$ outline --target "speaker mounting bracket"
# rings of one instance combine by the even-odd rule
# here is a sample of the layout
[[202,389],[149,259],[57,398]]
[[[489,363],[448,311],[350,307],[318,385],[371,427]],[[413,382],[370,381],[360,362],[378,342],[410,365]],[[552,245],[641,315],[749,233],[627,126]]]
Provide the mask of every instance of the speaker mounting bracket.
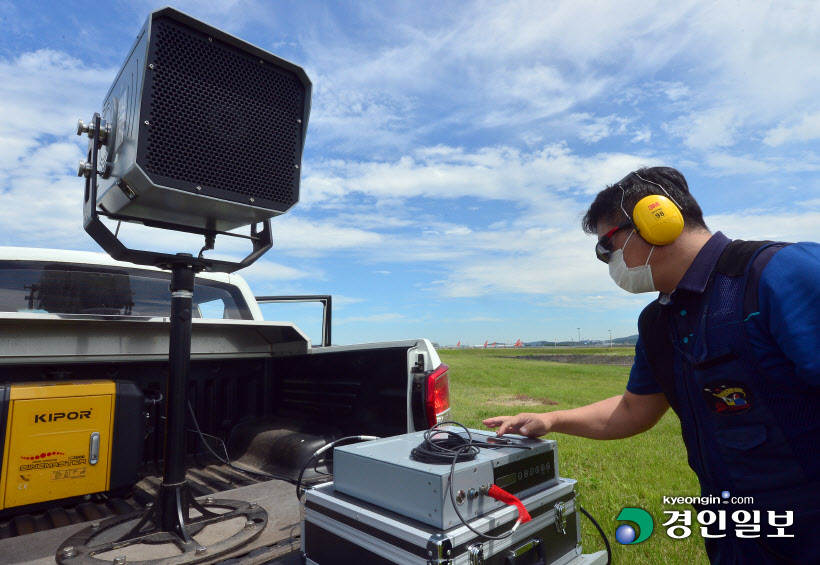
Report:
[[136,222],[151,227],[175,231],[204,235],[206,239],[206,244],[202,251],[213,248],[212,242],[217,234],[251,239],[253,247],[251,253],[239,262],[211,259],[202,257],[202,253],[197,257],[190,257],[185,260],[198,272],[204,271],[230,273],[244,268],[252,264],[272,247],[271,220],[250,224],[250,236],[200,228],[97,211],[98,176],[104,174],[99,171],[99,148],[108,141],[101,138],[106,128],[99,113],[95,113],[89,125],[78,129],[78,135],[88,132],[89,140],[88,161],[80,171],[80,176],[86,176],[83,214],[85,231],[114,259],[141,265],[153,266],[167,269],[181,260],[179,255],[133,249],[129,249],[100,219],[101,215],[119,221]]

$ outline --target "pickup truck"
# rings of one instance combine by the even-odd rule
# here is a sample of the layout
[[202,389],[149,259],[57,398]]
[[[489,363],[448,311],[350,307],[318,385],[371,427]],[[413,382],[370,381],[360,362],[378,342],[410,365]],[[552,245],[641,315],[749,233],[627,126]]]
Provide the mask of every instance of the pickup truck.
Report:
[[[0,557],[2,563],[52,563],[59,544],[81,529],[106,518],[146,508],[153,501],[162,478],[164,398],[168,367],[170,296],[168,271],[118,262],[101,253],[0,247],[0,438],[6,438],[0,462],[3,471],[0,493]],[[257,501],[268,511],[268,524],[260,537],[240,551],[242,563],[266,563],[294,553],[299,543],[299,505],[293,483],[312,454],[325,444],[349,435],[390,436],[428,428],[450,417],[448,371],[428,339],[336,346],[325,343],[316,345],[293,323],[264,320],[259,304],[244,279],[236,274],[201,273],[196,280],[188,393],[187,479],[195,496]],[[130,392],[131,420],[124,424],[127,439],[110,446],[110,474],[104,488],[90,492],[54,489],[31,504],[26,499],[34,459],[55,463],[60,443],[51,452],[17,456],[14,426],[21,426],[8,413],[15,391],[29,391],[36,399],[64,384],[112,383]],[[306,483],[322,481],[328,470],[325,460],[314,462],[303,475]],[[84,417],[79,412],[36,413],[35,422]],[[72,481],[70,471],[57,469],[51,477]]]

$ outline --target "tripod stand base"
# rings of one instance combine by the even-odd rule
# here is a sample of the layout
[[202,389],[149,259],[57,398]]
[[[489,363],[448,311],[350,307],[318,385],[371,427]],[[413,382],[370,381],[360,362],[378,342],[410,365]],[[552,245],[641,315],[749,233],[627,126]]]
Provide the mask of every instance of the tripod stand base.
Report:
[[80,531],[61,544],[56,555],[56,562],[61,565],[93,565],[138,563],[142,565],[183,565],[208,562],[242,547],[259,536],[267,523],[267,512],[255,504],[232,500],[214,500],[209,497],[204,504],[191,500],[190,517],[184,520],[184,533],[162,531],[160,511],[156,502],[148,511],[137,512],[115,517]]

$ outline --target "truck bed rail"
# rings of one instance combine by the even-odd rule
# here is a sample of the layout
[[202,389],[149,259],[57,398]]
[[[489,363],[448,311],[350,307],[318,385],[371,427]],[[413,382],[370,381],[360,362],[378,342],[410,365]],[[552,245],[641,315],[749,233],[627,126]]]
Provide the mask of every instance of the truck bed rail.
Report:
[[[170,322],[168,318],[135,318],[120,316],[38,314],[29,313],[3,313],[0,319],[0,364],[114,361],[141,361],[168,359]],[[193,319],[191,354],[192,359],[229,358],[302,355],[309,352],[309,339],[292,323],[258,321]]]

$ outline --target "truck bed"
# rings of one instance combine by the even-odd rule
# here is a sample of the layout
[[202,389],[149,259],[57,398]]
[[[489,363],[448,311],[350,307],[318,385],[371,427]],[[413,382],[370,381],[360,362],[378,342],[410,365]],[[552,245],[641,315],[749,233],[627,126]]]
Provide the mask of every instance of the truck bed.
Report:
[[[286,558],[283,565],[298,551],[300,510],[293,484],[285,481],[273,480],[260,481],[232,469],[226,465],[196,465],[188,468],[187,477],[190,488],[199,500],[209,497],[256,502],[268,512],[268,524],[260,536],[234,554],[221,557],[217,564],[243,554],[242,565],[253,565]],[[0,554],[5,565],[22,563],[34,565],[53,565],[56,552],[60,544],[76,532],[92,524],[117,515],[143,510],[154,499],[160,482],[160,478],[152,476],[142,480],[128,493],[121,497],[97,498],[62,507],[24,514],[0,521]],[[120,552],[128,556],[128,550]]]

